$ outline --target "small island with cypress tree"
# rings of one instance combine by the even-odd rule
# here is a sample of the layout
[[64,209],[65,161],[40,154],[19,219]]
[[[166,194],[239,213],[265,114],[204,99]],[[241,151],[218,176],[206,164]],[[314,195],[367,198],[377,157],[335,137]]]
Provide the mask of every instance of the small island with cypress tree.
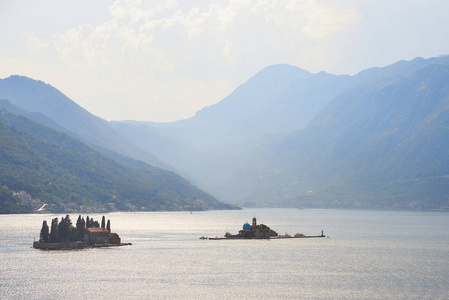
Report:
[[50,229],[45,219],[43,222],[39,241],[35,241],[33,244],[33,248],[48,250],[60,250],[79,249],[99,247],[105,247],[131,245],[131,243],[122,243],[118,233],[111,233],[111,227],[110,220],[106,221],[104,215],[102,218],[101,224],[87,216],[86,221],[80,214],[74,227],[69,215],[67,215],[58,222],[58,218],[52,219],[51,226]]

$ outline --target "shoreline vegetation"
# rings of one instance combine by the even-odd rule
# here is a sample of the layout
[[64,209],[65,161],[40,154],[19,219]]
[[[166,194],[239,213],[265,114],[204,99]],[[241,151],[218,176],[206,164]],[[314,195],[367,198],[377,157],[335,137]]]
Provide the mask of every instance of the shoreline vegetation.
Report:
[[52,219],[50,229],[46,220],[44,220],[41,228],[39,241],[33,241],[33,248],[47,250],[65,250],[91,248],[106,247],[112,247],[128,245],[133,245],[130,243],[122,243],[120,236],[116,233],[111,232],[111,224],[109,219],[106,223],[105,215],[102,217],[101,224],[99,222],[88,216],[84,219],[80,214],[74,227],[69,215],[64,216],[59,223],[57,218]]

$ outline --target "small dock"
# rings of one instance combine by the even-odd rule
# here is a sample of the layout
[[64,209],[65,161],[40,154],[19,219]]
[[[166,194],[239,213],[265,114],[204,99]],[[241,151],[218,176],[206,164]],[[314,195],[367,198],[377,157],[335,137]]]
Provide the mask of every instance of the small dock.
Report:
[[300,236],[282,235],[278,235],[280,236],[273,236],[269,238],[272,239],[280,239],[297,238],[322,238],[327,236],[321,235],[314,235],[308,236],[304,235]]

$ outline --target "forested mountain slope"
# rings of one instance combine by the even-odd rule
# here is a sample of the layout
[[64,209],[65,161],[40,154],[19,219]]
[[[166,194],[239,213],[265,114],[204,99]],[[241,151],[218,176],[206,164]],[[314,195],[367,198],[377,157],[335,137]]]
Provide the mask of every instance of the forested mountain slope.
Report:
[[[0,110],[0,184],[11,191],[24,191],[34,198],[40,198],[42,203],[55,204],[55,211],[64,210],[64,205],[72,203],[79,207],[91,207],[95,209],[144,210],[186,210],[225,209],[233,207],[219,202],[210,195],[196,188],[175,173],[150,166],[142,162],[134,162],[135,167],[130,167],[108,158],[82,143],[63,133],[50,129],[23,117],[14,115],[4,110]],[[7,207],[10,198],[2,197],[1,205]]]
[[269,185],[279,193],[277,197],[284,200],[286,195],[297,199],[291,201],[309,205],[315,203],[356,205],[366,207],[387,206],[436,208],[449,206],[449,65],[447,59],[440,59],[404,76],[372,86],[360,86],[342,93],[320,113],[316,117],[307,128],[284,139],[271,149],[272,160],[269,166],[275,166],[278,173],[270,172],[271,167],[266,169],[267,182],[285,182],[277,188]]

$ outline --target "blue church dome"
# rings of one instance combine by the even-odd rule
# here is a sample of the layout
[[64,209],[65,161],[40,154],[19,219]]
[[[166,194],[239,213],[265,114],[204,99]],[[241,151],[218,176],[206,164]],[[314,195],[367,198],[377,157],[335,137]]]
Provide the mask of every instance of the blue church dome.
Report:
[[251,228],[251,225],[249,223],[245,223],[243,226],[243,229],[247,229]]

